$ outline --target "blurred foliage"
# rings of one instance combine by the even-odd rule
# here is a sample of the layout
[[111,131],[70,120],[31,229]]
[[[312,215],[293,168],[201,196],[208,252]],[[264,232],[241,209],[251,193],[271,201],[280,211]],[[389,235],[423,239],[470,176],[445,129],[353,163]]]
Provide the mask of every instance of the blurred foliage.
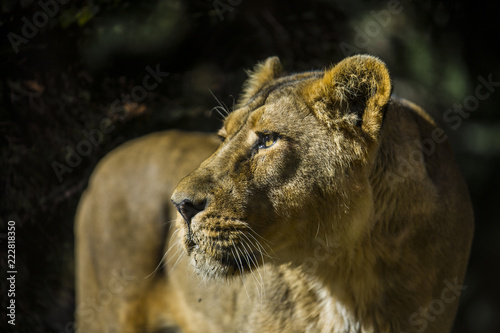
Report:
[[[500,41],[495,34],[500,28],[496,15],[500,6],[495,2],[402,0],[392,13],[391,1],[314,0],[310,1],[244,0],[239,6],[217,7],[215,1],[167,0],[79,0],[60,4],[54,0],[4,0],[0,5],[0,35],[4,37],[0,52],[0,127],[1,163],[0,241],[4,247],[6,221],[17,221],[17,281],[18,291],[17,332],[63,332],[71,326],[74,306],[73,265],[73,219],[77,202],[96,163],[109,151],[127,140],[155,131],[171,128],[211,131],[219,127],[220,121],[211,109],[218,104],[211,93],[231,109],[245,76],[244,71],[269,55],[278,55],[287,69],[300,71],[326,67],[346,56],[349,51],[374,54],[386,62],[392,73],[396,94],[414,101],[426,108],[448,133],[469,185],[476,213],[476,236],[466,281],[468,287],[463,296],[454,332],[500,332],[500,293],[497,287],[500,276],[499,212],[496,206],[500,200],[500,138],[499,91],[494,91],[455,129],[444,117],[445,112],[474,95],[479,76],[500,82],[500,70],[497,59]],[[55,161],[64,164],[68,146],[74,149],[87,137],[85,133],[99,128],[103,119],[109,119],[114,129],[104,134],[100,143],[59,181],[51,164]],[[126,103],[125,99],[142,85],[148,67],[170,73],[141,99]],[[26,21],[39,26],[34,36],[26,38]],[[15,33],[23,42],[14,47],[9,39]],[[0,293],[5,296],[5,279],[0,282]],[[2,250],[1,267],[6,267],[6,259]]]

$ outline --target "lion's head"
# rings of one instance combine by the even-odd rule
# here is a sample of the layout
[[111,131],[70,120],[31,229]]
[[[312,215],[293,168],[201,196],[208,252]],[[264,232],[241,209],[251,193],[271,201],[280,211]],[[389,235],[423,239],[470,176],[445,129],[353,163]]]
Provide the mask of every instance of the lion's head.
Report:
[[344,60],[329,70],[282,76],[279,60],[273,57],[258,65],[251,74],[238,108],[227,116],[219,133],[222,141],[218,150],[192,173],[181,181],[172,197],[182,217],[178,221],[184,245],[198,272],[206,276],[224,277],[242,273],[260,265],[269,256],[273,260],[301,260],[301,254],[309,252],[315,239],[320,235],[327,239],[331,248],[341,252],[367,229],[365,215],[370,214],[372,201],[368,178],[381,127],[384,109],[390,98],[391,86],[387,69],[379,59],[368,56],[355,56]]

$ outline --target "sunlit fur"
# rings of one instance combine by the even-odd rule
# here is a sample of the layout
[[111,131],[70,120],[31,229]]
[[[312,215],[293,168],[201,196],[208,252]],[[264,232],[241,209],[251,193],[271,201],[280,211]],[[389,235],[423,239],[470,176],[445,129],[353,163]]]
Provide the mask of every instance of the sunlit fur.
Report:
[[[472,237],[473,215],[468,192],[448,144],[430,117],[416,105],[391,96],[392,87],[388,70],[383,62],[371,56],[353,56],[325,70],[286,75],[277,57],[270,58],[254,67],[233,113],[223,114],[224,122],[218,134],[223,141],[208,135],[170,132],[151,135],[120,148],[100,163],[81,202],[77,216],[77,304],[87,304],[108,290],[113,269],[125,268],[135,276],[121,291],[112,292],[109,300],[101,302],[94,314],[85,307],[77,309],[78,327],[86,332],[155,332],[161,329],[184,332],[366,332],[450,332],[459,298],[446,303],[439,315],[423,320],[420,311],[441,298],[448,283],[462,283]],[[177,215],[170,199],[177,204],[187,200],[205,207],[188,221]]]

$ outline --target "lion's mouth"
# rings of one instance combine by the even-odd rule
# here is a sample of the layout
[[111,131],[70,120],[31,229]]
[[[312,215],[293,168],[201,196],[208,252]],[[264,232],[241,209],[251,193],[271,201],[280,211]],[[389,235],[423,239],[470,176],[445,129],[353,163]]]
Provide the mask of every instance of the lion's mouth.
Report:
[[256,268],[261,262],[257,259],[258,255],[237,242],[233,241],[231,245],[225,246],[211,243],[207,238],[201,238],[197,237],[191,232],[185,235],[184,243],[186,247],[187,253],[192,259],[192,263],[197,273],[205,277],[216,278],[230,278],[234,276],[246,274]]
[[261,243],[257,238],[262,237],[249,227],[248,223],[239,218],[232,218],[208,214],[204,214],[197,217],[199,219],[189,224],[182,223],[182,240],[183,246],[193,265],[197,273],[206,277],[226,278],[251,272],[264,263],[264,256],[269,256]]
[[192,236],[192,234],[190,230],[189,229],[185,237],[185,241],[184,241],[188,255],[192,255],[190,254],[194,251],[193,250],[200,248],[199,247],[194,240]]

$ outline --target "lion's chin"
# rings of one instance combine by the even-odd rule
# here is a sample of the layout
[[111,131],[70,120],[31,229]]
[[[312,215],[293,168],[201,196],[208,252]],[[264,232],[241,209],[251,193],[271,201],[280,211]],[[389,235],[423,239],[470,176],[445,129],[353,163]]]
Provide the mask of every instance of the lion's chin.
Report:
[[198,248],[193,248],[190,255],[192,259],[191,261],[194,268],[197,274],[203,277],[218,280],[227,280],[232,278],[242,273],[237,264],[230,258],[221,257],[221,259],[215,258],[204,253]]

